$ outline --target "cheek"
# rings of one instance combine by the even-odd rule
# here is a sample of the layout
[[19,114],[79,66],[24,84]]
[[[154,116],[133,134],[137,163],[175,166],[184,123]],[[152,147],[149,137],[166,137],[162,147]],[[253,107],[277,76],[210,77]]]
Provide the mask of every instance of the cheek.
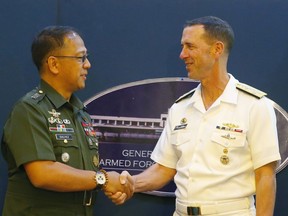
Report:
[[205,64],[206,62],[206,64],[210,64],[210,63],[214,62],[214,60],[211,56],[210,53],[206,52],[201,52],[203,53],[199,54],[199,58],[201,61],[201,62]]

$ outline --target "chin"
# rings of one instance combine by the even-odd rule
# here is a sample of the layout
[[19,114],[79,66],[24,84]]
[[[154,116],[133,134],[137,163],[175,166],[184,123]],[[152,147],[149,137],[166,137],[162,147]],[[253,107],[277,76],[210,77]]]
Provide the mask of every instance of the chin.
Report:
[[84,85],[80,85],[78,86],[78,90],[81,90],[85,88],[85,83]]
[[189,79],[196,80],[200,80],[198,76],[193,73],[192,71],[188,71],[187,76]]
[[188,70],[187,77],[190,79],[195,79],[195,78],[192,73],[193,72],[189,72]]
[[81,89],[85,88],[86,84],[85,82],[80,82],[79,85],[79,89]]

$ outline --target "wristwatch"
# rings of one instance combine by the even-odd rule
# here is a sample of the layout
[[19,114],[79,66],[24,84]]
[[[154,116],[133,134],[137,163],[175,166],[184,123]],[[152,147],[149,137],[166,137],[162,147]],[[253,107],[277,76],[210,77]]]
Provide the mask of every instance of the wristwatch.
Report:
[[104,189],[106,187],[108,180],[107,174],[105,170],[98,170],[95,175],[95,179],[96,185],[97,183],[96,189]]

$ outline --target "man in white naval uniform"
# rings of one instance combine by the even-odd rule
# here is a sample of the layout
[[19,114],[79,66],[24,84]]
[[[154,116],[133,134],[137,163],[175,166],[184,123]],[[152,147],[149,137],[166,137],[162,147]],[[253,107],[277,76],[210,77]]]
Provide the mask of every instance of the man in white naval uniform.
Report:
[[[196,19],[188,22],[184,28],[181,41],[182,49],[180,57],[185,63],[189,78],[200,81],[199,86],[178,99],[169,110],[167,123],[157,144],[151,156],[155,163],[145,171],[133,177],[135,182],[135,192],[141,192],[159,189],[174,178],[177,188],[175,193],[176,197],[176,205],[174,216],[193,215],[221,215],[238,216],[243,215],[272,216],[274,209],[276,190],[275,170],[280,159],[275,114],[272,105],[267,99],[264,93],[244,84],[239,83],[227,70],[228,57],[234,41],[234,32],[228,23],[216,17],[209,16]],[[118,194],[110,194],[115,203],[122,203]],[[256,194],[256,203],[253,199]]]

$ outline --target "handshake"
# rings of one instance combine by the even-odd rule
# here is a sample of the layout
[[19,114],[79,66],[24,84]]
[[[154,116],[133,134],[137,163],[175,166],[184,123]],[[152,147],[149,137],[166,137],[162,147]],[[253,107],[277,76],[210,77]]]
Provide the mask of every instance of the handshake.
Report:
[[131,176],[127,171],[124,171],[120,174],[114,171],[110,172],[107,172],[108,180],[105,188],[103,189],[105,194],[111,201],[117,205],[123,204],[127,200],[131,198],[135,192],[144,192],[156,190],[161,188],[170,182],[174,177],[176,173],[176,169],[166,167],[157,163],[155,163],[142,172],[136,175]]
[[107,177],[108,177],[106,186],[103,190],[105,194],[111,201],[117,205],[118,205],[122,204],[133,196],[135,189],[135,179],[126,171],[124,171],[120,174],[114,171],[109,171],[111,172],[107,172]]

